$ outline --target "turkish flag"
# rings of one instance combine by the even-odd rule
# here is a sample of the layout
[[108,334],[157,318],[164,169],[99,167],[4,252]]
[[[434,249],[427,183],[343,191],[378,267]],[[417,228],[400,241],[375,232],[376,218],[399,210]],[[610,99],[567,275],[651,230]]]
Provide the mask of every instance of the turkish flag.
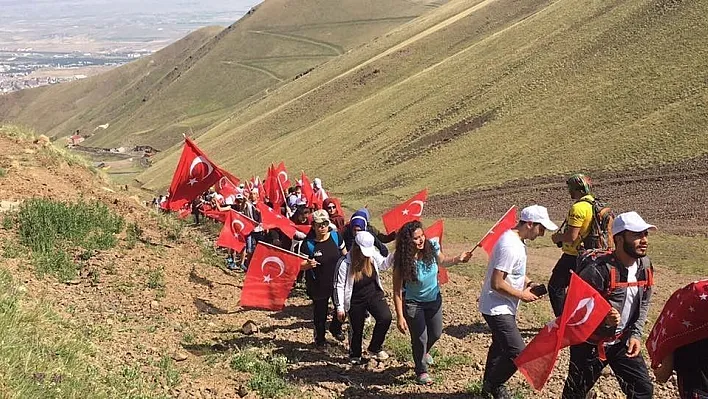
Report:
[[276,310],[283,309],[285,301],[289,295],[299,271],[301,263],[305,258],[299,256],[293,253],[259,241],[252,256],[245,278],[240,301],[240,306]]
[[279,165],[275,169],[275,173],[280,184],[280,189],[284,191],[289,188],[291,184],[284,162],[281,161]]
[[405,202],[385,213],[382,217],[385,228],[388,234],[397,230],[406,223],[415,220],[419,220],[422,214],[424,206],[428,193],[427,189],[424,189]]
[[[426,238],[431,241],[436,241],[442,248],[442,242],[444,227],[444,221],[441,219],[435,222],[426,229],[425,228],[424,234]],[[447,268],[439,265],[438,280],[439,284],[445,284],[449,281],[449,277],[448,273]]]
[[517,223],[516,215],[517,211],[517,207],[514,205],[506,212],[486,234],[479,242],[477,246],[482,248],[490,255],[496,243],[502,234],[514,227]]
[[313,202],[314,193],[312,185],[309,179],[303,170],[301,173],[301,182],[302,186],[301,189],[303,198],[307,201],[308,206],[312,206]]
[[225,197],[236,194],[240,180],[229,173],[225,171],[223,171],[225,175],[220,178],[217,182],[215,186],[215,191]]
[[179,210],[182,206],[196,198],[219,180],[224,175],[223,171],[212,163],[200,149],[189,138],[185,138],[185,144],[170,186],[167,208],[174,211]]
[[[272,229],[276,228],[283,232],[287,236],[291,239],[294,237],[295,233],[298,229],[292,221],[264,204],[259,202],[256,206],[261,213],[261,223],[265,229]],[[303,229],[308,227],[307,231],[309,231],[309,226],[302,226]]]
[[210,207],[205,208],[201,209],[201,211],[205,216],[215,220],[222,223],[225,223],[226,219],[227,211],[220,211],[217,209],[213,209]]
[[278,208],[287,202],[285,196],[282,186],[282,176],[281,172],[287,176],[287,173],[283,171],[280,171],[275,167],[271,165],[268,171],[268,174],[266,178],[266,187],[267,195],[270,201],[274,207]]
[[187,218],[188,215],[191,214],[191,208],[183,208],[178,211],[178,217],[179,219],[183,219]]
[[216,246],[233,249],[237,252],[242,252],[246,244],[246,238],[258,224],[251,219],[233,210],[226,212],[226,217],[221,232],[216,242]]
[[708,297],[708,280],[702,280],[693,282],[673,293],[665,305],[657,321],[648,337],[646,344],[653,368],[658,367],[665,357],[678,348],[708,338]]
[[585,342],[604,320],[611,308],[608,302],[602,297],[600,293],[573,272],[563,311],[560,316],[543,327],[522,352],[514,361],[519,370],[536,390],[541,390],[547,381],[556,362],[559,351],[565,347]]

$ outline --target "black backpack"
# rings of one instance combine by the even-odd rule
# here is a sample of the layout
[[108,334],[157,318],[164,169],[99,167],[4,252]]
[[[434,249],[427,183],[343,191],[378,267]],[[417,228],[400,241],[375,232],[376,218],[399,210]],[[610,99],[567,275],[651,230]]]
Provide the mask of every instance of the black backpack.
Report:
[[583,198],[582,201],[589,203],[592,207],[593,217],[588,233],[583,239],[583,250],[597,249],[604,250],[611,250],[615,248],[612,231],[612,224],[615,217],[614,213],[608,204],[598,199],[591,201]]

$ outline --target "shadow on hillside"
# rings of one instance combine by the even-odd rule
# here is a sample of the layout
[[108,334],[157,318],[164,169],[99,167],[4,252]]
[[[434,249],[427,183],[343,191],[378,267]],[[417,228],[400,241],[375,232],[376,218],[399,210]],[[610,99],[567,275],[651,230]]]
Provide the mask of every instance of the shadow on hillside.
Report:
[[[401,376],[410,370],[410,368],[402,365],[389,367],[379,371],[368,370],[364,367],[352,367],[343,361],[339,364],[332,363],[309,365],[292,370],[288,372],[289,377],[309,385],[315,385],[323,383],[342,383],[349,386],[348,390],[354,391],[350,397],[361,397],[361,393],[365,395],[377,389],[371,385],[380,387],[387,386],[403,386],[411,383]],[[382,396],[375,395],[377,398]]]
[[239,312],[239,310],[231,311],[224,309],[218,307],[214,305],[207,301],[197,297],[193,298],[193,303],[199,312],[202,313],[216,315],[230,314],[234,314]]
[[259,329],[259,332],[266,334],[276,331],[283,330],[291,331],[300,329],[305,328],[312,329],[313,325],[312,321],[300,320],[302,321],[297,321],[292,323],[288,325],[272,325],[263,327]]
[[[467,324],[449,325],[443,328],[443,332],[446,334],[459,339],[463,339],[472,334],[492,334],[486,323],[477,321],[471,324]],[[538,332],[540,328],[519,328],[521,335],[525,338],[534,337]]]
[[309,304],[293,305],[289,305],[285,306],[282,310],[271,315],[270,317],[277,320],[284,320],[292,318],[303,320],[312,320],[313,315],[312,312],[312,305],[308,303]]

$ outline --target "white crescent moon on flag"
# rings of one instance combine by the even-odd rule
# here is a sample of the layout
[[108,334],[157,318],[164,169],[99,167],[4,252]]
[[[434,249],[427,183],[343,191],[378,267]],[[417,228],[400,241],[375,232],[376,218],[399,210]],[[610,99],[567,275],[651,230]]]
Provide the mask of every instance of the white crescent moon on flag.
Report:
[[[284,171],[280,171],[278,174],[279,178],[281,182],[282,183],[288,181],[288,176],[286,172]],[[284,176],[284,179],[280,179],[281,174],[282,175]]]
[[218,186],[220,190],[223,190],[224,186],[228,184],[231,184],[230,180],[225,176],[222,176],[218,183]]
[[575,323],[569,323],[566,325],[571,327],[578,326],[585,323],[589,318],[594,308],[594,298],[583,298],[579,303],[575,311],[571,315],[568,320],[571,320],[579,310],[585,308],[586,311],[581,320]]
[[208,170],[207,174],[201,179],[203,180],[210,175],[213,171],[213,167],[210,162],[206,160],[203,156],[197,156],[192,162],[189,171],[189,175],[193,177],[193,171],[196,166],[200,163],[202,163],[206,165],[208,169]]
[[281,259],[275,256],[269,256],[264,259],[261,265],[262,272],[263,270],[264,272],[265,265],[269,263],[274,263],[278,265],[280,269],[280,272],[276,278],[282,276],[284,273],[285,269],[285,265]]
[[[237,234],[245,228],[245,224],[240,220],[233,220],[231,224],[232,228],[232,229],[235,233],[236,236]],[[241,228],[237,230],[234,226],[235,225],[241,226],[239,227]]]
[[410,205],[411,205],[415,204],[419,206],[419,210],[418,213],[412,213],[411,216],[415,216],[418,217],[422,215],[423,207],[424,209],[424,204],[423,202],[419,200],[414,200],[416,201],[412,201]]

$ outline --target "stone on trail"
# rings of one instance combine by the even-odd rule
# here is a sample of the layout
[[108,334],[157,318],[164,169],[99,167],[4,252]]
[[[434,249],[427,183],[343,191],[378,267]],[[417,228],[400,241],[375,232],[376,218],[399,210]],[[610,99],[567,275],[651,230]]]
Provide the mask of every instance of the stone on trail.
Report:
[[247,320],[243,325],[241,329],[242,333],[246,335],[251,335],[258,332],[258,328],[257,324],[253,321],[251,320]]
[[186,352],[182,351],[178,351],[174,353],[171,355],[172,359],[178,362],[186,360],[188,358],[188,354]]

